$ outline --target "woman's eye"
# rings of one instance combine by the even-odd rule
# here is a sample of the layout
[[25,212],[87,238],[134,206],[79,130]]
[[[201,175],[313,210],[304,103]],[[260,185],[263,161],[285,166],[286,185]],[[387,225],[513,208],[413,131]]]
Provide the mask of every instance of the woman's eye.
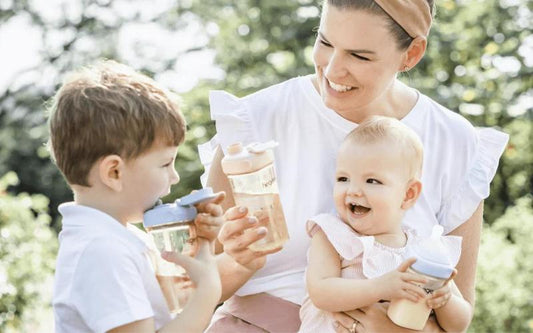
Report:
[[338,177],[337,180],[337,182],[346,182],[348,180],[347,177]]
[[363,61],[370,61],[370,59],[359,55],[355,53],[352,53],[351,55],[356,58]]
[[321,39],[320,38],[320,43],[325,46],[328,47],[332,47],[330,46],[332,45],[327,42]]
[[370,184],[382,184],[379,180],[371,178],[369,180],[368,178],[366,182]]

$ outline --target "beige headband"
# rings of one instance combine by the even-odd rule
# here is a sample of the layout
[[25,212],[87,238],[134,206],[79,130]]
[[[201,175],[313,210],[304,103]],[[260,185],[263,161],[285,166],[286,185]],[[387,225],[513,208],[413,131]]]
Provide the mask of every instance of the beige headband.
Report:
[[413,38],[420,36],[425,38],[429,33],[430,27],[432,22],[432,18],[429,6],[426,0],[374,0],[377,4]]

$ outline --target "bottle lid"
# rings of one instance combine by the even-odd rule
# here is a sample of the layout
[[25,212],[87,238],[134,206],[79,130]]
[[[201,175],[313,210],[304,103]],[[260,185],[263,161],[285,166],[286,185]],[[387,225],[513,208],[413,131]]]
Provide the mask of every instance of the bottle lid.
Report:
[[443,227],[439,225],[434,225],[430,238],[425,238],[409,247],[407,255],[410,257],[414,257],[418,260],[410,266],[416,271],[423,274],[437,278],[446,279],[450,277],[454,269],[454,266],[451,261],[448,248],[443,244],[442,239]]
[[184,196],[175,202],[181,206],[191,206],[200,203],[204,201],[207,201],[217,196],[213,193],[213,189],[209,187],[204,188],[191,193],[188,195]]
[[197,209],[193,206],[182,206],[174,202],[175,203],[161,204],[156,206],[146,211],[143,218],[143,224],[145,228],[155,227],[171,223],[186,223],[190,222],[194,220],[197,214]]
[[171,223],[188,223],[196,219],[197,211],[194,205],[198,203],[212,199],[217,195],[213,193],[212,188],[204,188],[178,199],[174,203],[164,204],[158,204],[144,213],[143,224],[145,228],[159,226]]

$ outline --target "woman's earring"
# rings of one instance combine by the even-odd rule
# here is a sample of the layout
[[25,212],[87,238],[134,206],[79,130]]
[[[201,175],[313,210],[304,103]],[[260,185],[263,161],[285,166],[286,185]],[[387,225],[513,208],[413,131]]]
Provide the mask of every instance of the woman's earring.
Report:
[[404,72],[406,72],[410,69],[409,68],[406,64],[403,69]]

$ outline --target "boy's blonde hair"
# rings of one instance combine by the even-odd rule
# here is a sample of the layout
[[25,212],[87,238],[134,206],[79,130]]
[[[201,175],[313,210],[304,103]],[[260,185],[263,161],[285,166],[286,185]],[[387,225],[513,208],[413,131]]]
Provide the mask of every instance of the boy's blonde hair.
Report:
[[116,154],[127,160],[136,158],[152,147],[155,141],[171,146],[177,146],[183,142],[186,129],[185,121],[179,109],[177,96],[161,87],[152,79],[135,71],[129,67],[113,61],[100,61],[94,65],[69,74],[54,97],[49,111],[50,149],[53,159],[69,184],[88,186],[88,173],[96,161],[108,155]]
[[396,147],[401,150],[400,152],[405,158],[405,162],[410,164],[410,177],[420,178],[422,169],[423,159],[423,146],[417,134],[411,129],[400,121],[394,118],[381,116],[372,116],[362,122],[346,136],[344,142],[360,144],[386,143]]

